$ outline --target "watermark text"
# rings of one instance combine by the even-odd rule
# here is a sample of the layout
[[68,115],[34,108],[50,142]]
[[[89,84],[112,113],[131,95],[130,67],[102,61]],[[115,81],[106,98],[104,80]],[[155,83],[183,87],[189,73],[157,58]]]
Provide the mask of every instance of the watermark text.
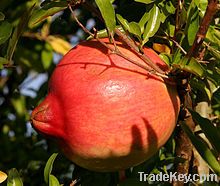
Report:
[[199,182],[201,183],[205,181],[213,181],[218,182],[218,176],[215,174],[211,174],[205,175],[207,174],[202,175],[196,174],[179,174],[176,172],[171,172],[167,174],[161,172],[158,174],[147,174],[143,172],[138,172],[139,176],[139,180],[144,182],[148,181],[153,182],[157,181],[160,182],[167,182],[178,181],[186,183],[191,182]]

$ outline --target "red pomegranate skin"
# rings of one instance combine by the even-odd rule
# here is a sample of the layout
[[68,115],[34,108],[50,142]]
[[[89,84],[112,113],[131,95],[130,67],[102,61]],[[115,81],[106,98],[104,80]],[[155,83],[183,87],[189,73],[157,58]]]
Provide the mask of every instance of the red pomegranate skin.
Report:
[[[125,169],[140,164],[157,152],[160,147],[164,145],[174,130],[177,120],[180,104],[175,85],[166,84],[162,78],[154,75],[150,75],[147,71],[135,65],[123,58],[115,54],[95,40],[83,42],[68,52],[55,69],[49,82],[49,92],[45,99],[32,113],[32,123],[35,129],[46,136],[55,139],[63,153],[73,162],[84,168],[97,171],[113,171]],[[145,47],[144,52],[150,59],[164,70],[168,68],[154,51]],[[140,59],[120,42],[117,42],[118,48],[124,55],[144,65],[144,62]],[[112,48],[114,46],[105,39],[104,40]]]

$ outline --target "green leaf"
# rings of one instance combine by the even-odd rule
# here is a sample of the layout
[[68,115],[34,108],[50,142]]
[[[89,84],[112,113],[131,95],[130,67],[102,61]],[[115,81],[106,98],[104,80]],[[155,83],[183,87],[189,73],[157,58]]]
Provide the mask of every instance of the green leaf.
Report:
[[12,60],[12,57],[14,53],[18,41],[23,32],[26,28],[34,7],[34,4],[30,9],[26,11],[20,19],[18,26],[16,27],[9,41],[9,45],[8,46],[6,58],[10,61]]
[[39,9],[34,11],[32,16],[31,16],[30,20],[28,24],[28,26],[32,28],[33,27],[37,24],[43,21],[48,18],[48,17],[53,15],[61,11],[62,11],[67,8],[68,5],[67,2],[51,2],[44,5],[44,6]]
[[207,71],[206,75],[207,73],[207,79],[211,81],[216,87],[219,87],[220,83],[220,69],[217,68],[213,68],[215,69],[207,70]]
[[0,21],[3,21],[5,19],[5,15],[1,12],[0,13]]
[[50,35],[50,36],[47,37],[46,41],[50,44],[54,51],[60,54],[64,55],[72,48],[71,44],[67,41],[59,37]]
[[188,41],[190,46],[193,44],[195,37],[199,27],[199,12],[197,7],[193,9],[193,15],[192,13],[188,29],[187,34]]
[[173,65],[174,66],[183,70],[187,71],[196,75],[200,77],[204,77],[206,73],[206,71],[204,67],[194,58],[190,58],[190,59],[187,57],[182,58],[180,61],[175,61]]
[[56,158],[58,154],[59,153],[53,153],[48,160],[44,169],[44,180],[48,185],[50,177],[50,176],[53,166],[54,161]]
[[208,50],[209,50],[212,55],[218,60],[220,60],[220,51],[209,45],[206,45]]
[[176,8],[173,4],[172,1],[167,1],[169,2],[165,1],[165,9],[162,9],[165,14],[167,15],[171,14],[175,14]]
[[219,154],[220,152],[220,142],[219,144],[220,138],[220,133],[219,129],[214,126],[209,119],[205,118],[204,118],[201,116],[196,112],[190,109],[189,110],[192,116],[194,121],[198,124],[199,124],[206,137],[207,137],[210,142],[214,147],[217,151]]
[[159,56],[169,67],[172,63],[172,60],[173,56],[169,54],[164,53],[160,53]]
[[207,163],[214,172],[219,176],[220,176],[220,165],[219,163],[212,152],[209,148],[207,144],[206,144],[200,139],[196,136],[194,134],[185,123],[181,123],[183,124],[181,126],[186,133],[190,139],[192,143],[201,156]]
[[159,6],[161,13],[160,15],[161,21],[163,24],[166,19],[170,14],[174,14],[176,10],[175,6],[173,5],[171,1],[163,1],[157,6]]
[[50,174],[49,177],[49,186],[60,186],[60,184],[58,180],[55,176]]
[[121,15],[117,14],[116,16],[119,22],[125,31],[127,31],[132,34],[136,36],[138,36],[136,37],[140,40],[138,41],[141,41],[141,29],[138,23],[133,21],[129,23],[126,19],[124,19]]
[[[108,33],[107,29],[101,29],[103,30],[99,30],[96,34],[97,37],[100,38],[104,38],[108,37]],[[123,26],[116,26],[117,30],[118,29],[123,33],[125,33],[125,30],[121,27]],[[88,36],[86,40],[89,40],[95,38],[93,36],[89,36],[89,38]]]
[[115,12],[113,6],[110,1],[111,0],[95,0],[96,3],[100,11],[105,22],[106,26],[110,32],[114,32],[115,26],[116,28]]
[[23,183],[18,172],[15,168],[14,168],[10,170],[8,174],[7,186],[23,186]]
[[141,30],[139,24],[135,22],[130,22],[129,25],[129,32],[135,35],[135,37],[136,35],[139,40],[140,42],[141,38]]
[[184,26],[186,24],[187,18],[187,11],[183,5],[181,12],[180,11],[179,22],[180,28]]
[[206,42],[211,44],[209,45],[215,46],[215,49],[216,47],[219,51],[220,47],[220,31],[216,28],[214,26],[210,26],[206,35],[205,41],[208,41]]
[[8,60],[6,58],[0,57],[0,69],[3,69],[3,66],[4,64],[8,64]]
[[150,37],[154,36],[154,35],[158,30],[160,26],[161,21],[160,18],[160,11],[159,9],[155,4],[151,10],[150,9],[149,15],[149,19],[146,25],[143,36],[143,41],[142,46],[148,41]]
[[49,68],[53,61],[53,52],[52,47],[48,44],[46,42],[45,47],[45,48],[46,49],[42,50],[41,55],[42,64],[45,70],[47,70]]
[[148,4],[155,2],[157,0],[134,0],[137,2]]
[[209,101],[210,101],[212,97],[212,94],[210,90],[205,83],[205,82],[197,78],[194,78],[190,80],[190,85],[194,90],[198,90],[199,93],[196,93],[200,95],[198,96],[202,96],[205,99],[205,98],[209,98],[205,100]]
[[139,25],[141,29],[141,33],[145,32],[144,31],[145,25],[147,21],[148,21],[150,16],[149,17],[149,12],[145,12],[145,13],[142,17],[139,22]]
[[204,15],[208,4],[208,0],[199,0],[195,1],[195,3],[197,6],[200,12],[202,12],[203,17]]
[[12,97],[11,100],[11,104],[13,105],[15,112],[16,110],[16,115],[20,116],[24,116],[26,111],[26,100],[24,96],[20,95],[19,97]]
[[123,28],[125,31],[129,31],[129,22],[120,15],[118,14],[116,14],[116,16],[120,24]]
[[2,22],[0,24],[0,45],[4,43],[4,42],[8,40],[12,32],[12,31],[13,28],[11,24],[6,21]]

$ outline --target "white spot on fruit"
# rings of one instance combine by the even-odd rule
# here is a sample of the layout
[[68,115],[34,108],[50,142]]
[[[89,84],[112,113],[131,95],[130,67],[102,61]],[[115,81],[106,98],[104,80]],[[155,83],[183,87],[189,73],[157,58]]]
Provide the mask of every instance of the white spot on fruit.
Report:
[[116,101],[123,98],[127,97],[127,98],[133,93],[131,85],[125,82],[119,81],[110,80],[108,81],[102,85],[101,90],[102,95],[107,98],[113,100],[111,101]]

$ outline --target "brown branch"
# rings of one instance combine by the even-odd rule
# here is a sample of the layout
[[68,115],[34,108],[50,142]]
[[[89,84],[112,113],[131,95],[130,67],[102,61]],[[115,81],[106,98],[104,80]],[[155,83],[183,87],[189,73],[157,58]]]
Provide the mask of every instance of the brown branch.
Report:
[[[193,150],[193,146],[190,140],[187,135],[180,126],[181,126],[182,123],[184,123],[192,130],[194,129],[195,125],[192,118],[191,114],[189,112],[185,107],[192,108],[192,101],[190,96],[187,92],[183,98],[184,105],[180,112],[179,117],[180,118],[179,125],[177,128],[177,133],[175,137],[176,144],[175,153],[176,151],[176,156],[184,159],[185,160],[184,162],[180,162],[175,165],[175,170],[177,173],[178,174],[183,174],[188,175],[191,161],[192,161]],[[174,181],[173,182],[173,186],[184,186],[184,182],[176,180]]]
[[[140,52],[139,48],[133,40],[125,34],[123,34],[117,27],[115,30],[115,34],[117,34],[131,49],[139,58],[143,60],[144,64],[145,63],[151,68],[155,71],[155,74],[160,74],[160,75],[165,77],[166,76],[164,71],[157,66],[150,58],[143,53]],[[100,13],[100,12],[97,11],[97,9],[86,1],[85,2],[84,4],[81,4],[86,8],[93,12],[99,19],[100,21],[104,22],[104,21]]]
[[[136,65],[145,70],[148,71],[149,74],[153,74],[159,76],[163,78],[168,79],[169,77],[163,73],[158,72],[153,69],[149,68],[149,67],[137,62],[138,61],[136,61],[132,59],[131,59],[125,55],[121,52],[120,51],[117,47],[118,46],[114,45],[114,48],[113,48],[107,44],[97,37],[96,38],[96,34],[94,34],[89,31],[89,30],[84,27],[84,26],[78,19],[74,13],[74,12],[70,4],[68,6],[71,12],[74,19],[77,23],[83,30],[83,31],[91,36],[98,41],[104,46],[110,50],[111,52],[120,56],[127,60],[133,64]],[[139,56],[143,56],[140,52]],[[96,33],[96,29],[95,32]]]
[[143,53],[140,52],[139,48],[135,45],[134,41],[125,35],[118,29],[116,27],[115,32],[119,37],[123,38],[123,40],[132,50],[138,57],[142,59],[145,63],[159,74],[165,74],[165,72],[158,67],[155,63],[153,63],[151,59]]
[[172,42],[173,42],[174,45],[180,49],[183,53],[184,54],[186,55],[188,53],[183,49],[185,48],[181,48],[183,47],[174,39],[175,38],[170,36],[165,32],[163,33],[167,36],[160,36],[156,35],[154,36],[162,39],[168,40]]
[[198,31],[196,35],[196,37],[192,46],[190,50],[187,55],[189,57],[197,57],[199,50],[202,44],[208,30],[210,24],[214,16],[218,9],[218,0],[209,0],[208,3],[208,5],[204,16],[202,20]]
[[179,27],[181,26],[180,23],[180,18],[182,11],[182,7],[184,3],[184,0],[178,0],[176,11],[176,16],[175,25],[174,38],[175,41],[176,37],[176,36],[178,32],[181,28]]

